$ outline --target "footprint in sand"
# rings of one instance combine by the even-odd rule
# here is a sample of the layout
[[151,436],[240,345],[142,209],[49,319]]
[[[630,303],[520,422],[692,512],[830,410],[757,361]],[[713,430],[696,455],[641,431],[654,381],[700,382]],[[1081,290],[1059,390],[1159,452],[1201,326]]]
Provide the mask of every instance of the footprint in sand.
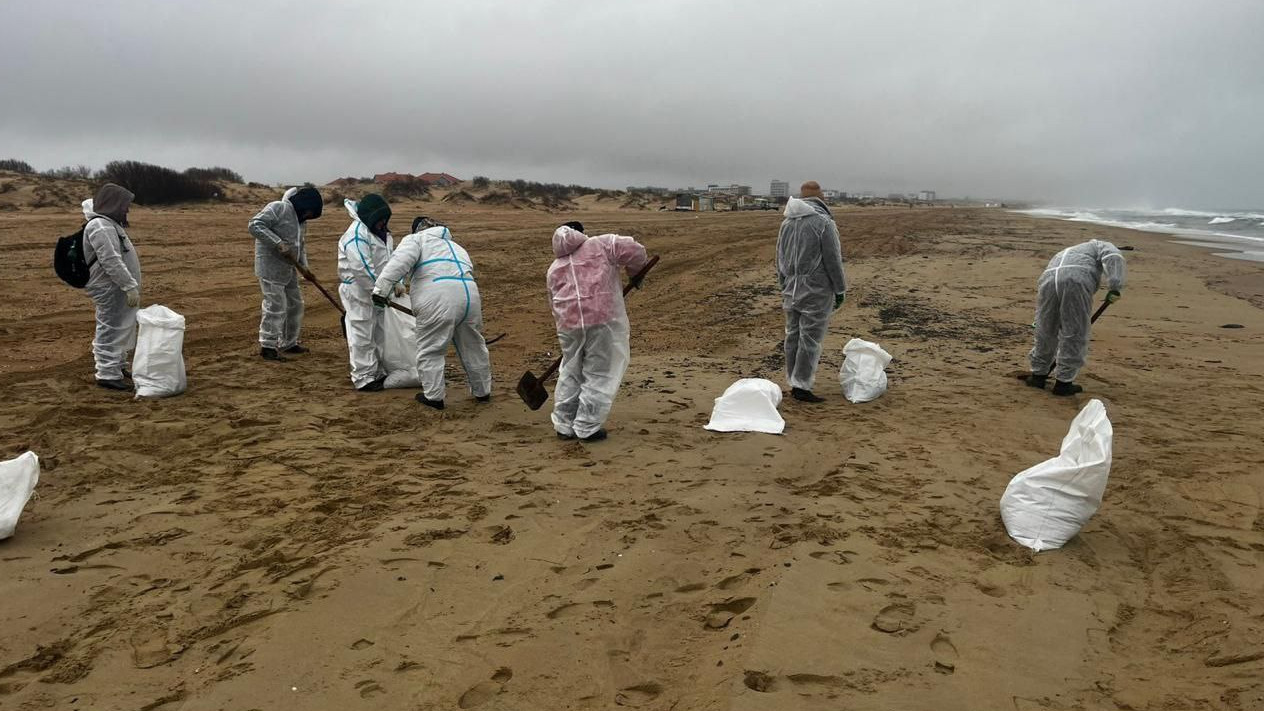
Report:
[[663,688],[659,683],[651,681],[620,689],[615,698],[615,704],[622,706],[639,706],[651,702],[661,695]]
[[129,639],[134,664],[137,668],[146,669],[161,665],[171,660],[174,656],[172,649],[168,646],[165,633],[159,630],[146,626],[135,629]]
[[936,671],[943,673],[950,674],[954,672],[958,656],[958,652],[955,646],[946,634],[939,632],[930,645]]
[[464,709],[474,708],[483,705],[489,701],[500,692],[502,688],[500,684],[490,681],[484,681],[472,687],[468,690],[459,698],[458,703],[459,708]]
[[513,675],[512,669],[508,667],[500,667],[494,672],[489,681],[480,682],[466,691],[458,700],[458,706],[462,709],[469,709],[483,705],[499,694],[503,692],[503,685],[512,679]]
[[733,599],[710,605],[711,611],[708,615],[705,624],[707,629],[725,629],[735,617],[749,610],[758,599],[751,597]]
[[896,603],[884,607],[875,617],[872,623],[874,629],[887,633],[896,633],[910,628],[915,609],[913,603]]
[[355,686],[361,697],[366,699],[375,697],[387,693],[378,683],[371,679],[359,681]]
[[745,670],[743,682],[746,687],[754,691],[762,693],[770,693],[776,690],[776,678],[763,671],[751,670]]

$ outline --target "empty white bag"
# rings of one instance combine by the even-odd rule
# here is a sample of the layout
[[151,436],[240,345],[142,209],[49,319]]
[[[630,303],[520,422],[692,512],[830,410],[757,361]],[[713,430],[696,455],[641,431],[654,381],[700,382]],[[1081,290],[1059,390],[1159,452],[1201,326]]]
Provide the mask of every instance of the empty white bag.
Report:
[[783,432],[785,424],[777,409],[782,397],[781,388],[775,383],[765,379],[748,378],[739,380],[727,388],[721,397],[715,399],[712,417],[704,429],[722,432],[736,432],[745,431],[778,434]]
[[1088,403],[1074,419],[1062,443],[1060,454],[1020,473],[1011,480],[1000,501],[1001,515],[1009,535],[1017,542],[1036,551],[1060,548],[1080,531],[1099,508],[1107,484],[1111,462],[1113,430],[1102,403],[1095,399]]
[[186,318],[164,306],[152,305],[137,311],[138,333],[132,371],[137,397],[167,397],[183,393],[188,386],[182,352]]
[[18,520],[36,485],[39,477],[39,461],[37,455],[29,451],[14,459],[0,462],[0,540],[11,537],[14,533]]
[[415,335],[415,318],[396,309],[387,307],[383,316],[384,339],[383,344],[382,364],[387,373],[383,386],[388,389],[420,387],[420,379],[417,369],[417,343]]
[[850,402],[859,403],[874,400],[887,391],[888,380],[885,369],[893,357],[877,344],[853,337],[845,346],[843,350],[845,358],[840,370],[840,378],[844,395]]

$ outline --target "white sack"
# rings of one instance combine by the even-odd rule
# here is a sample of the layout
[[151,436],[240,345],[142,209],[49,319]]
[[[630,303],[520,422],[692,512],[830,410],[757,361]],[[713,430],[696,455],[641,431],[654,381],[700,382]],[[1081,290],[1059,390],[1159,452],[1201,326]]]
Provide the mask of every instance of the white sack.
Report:
[[186,318],[164,306],[152,305],[138,311],[137,320],[139,329],[132,369],[133,380],[136,388],[136,397],[167,397],[183,393],[187,387],[186,373],[182,353]]
[[[384,339],[383,343],[382,366],[388,374],[382,386],[387,389],[422,387],[417,369],[417,342],[415,334],[415,318],[396,309],[387,307],[383,316]],[[396,298],[396,303],[407,304]]]
[[1060,548],[1080,531],[1099,508],[1107,484],[1111,462],[1113,430],[1102,403],[1095,399],[1090,401],[1076,417],[1062,443],[1059,455],[1020,473],[1011,480],[1000,501],[1001,515],[1009,535],[1017,542],[1036,551]]
[[845,358],[840,370],[840,379],[845,398],[855,404],[874,400],[887,391],[888,380],[885,369],[893,357],[877,344],[853,337],[845,346],[843,350]]
[[727,388],[721,397],[715,399],[712,417],[704,429],[722,432],[748,431],[775,434],[781,434],[786,424],[777,409],[782,397],[781,388],[775,383],[765,379],[748,378],[739,380]]
[[38,456],[34,453],[29,451],[14,459],[0,462],[0,541],[13,535],[20,516],[25,505],[31,496],[38,480],[40,471]]

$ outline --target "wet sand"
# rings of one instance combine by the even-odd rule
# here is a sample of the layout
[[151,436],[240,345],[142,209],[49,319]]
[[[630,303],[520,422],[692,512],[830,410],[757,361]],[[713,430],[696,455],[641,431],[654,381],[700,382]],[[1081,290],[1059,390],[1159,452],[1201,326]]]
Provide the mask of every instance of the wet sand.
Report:
[[[421,210],[447,220],[476,262],[489,334],[510,334],[493,348],[494,403],[477,407],[452,369],[449,409],[440,415],[415,404],[412,391],[352,392],[335,312],[308,286],[307,355],[278,366],[255,356],[259,299],[245,226],[254,206],[135,211],[131,222],[145,270],[144,298],[186,315],[189,393],[167,401],[139,402],[91,386],[91,312],[85,296],[55,281],[49,266],[52,237],[75,229],[74,212],[0,213],[0,245],[12,266],[0,278],[3,409],[0,413],[0,453],[38,452],[45,471],[14,538],[0,544],[0,707],[16,709],[614,709],[1109,709],[1264,708],[1264,408],[1264,269],[1146,234],[981,210],[857,210],[838,213],[852,286],[846,307],[834,316],[818,382],[826,404],[784,403],[785,436],[705,432],[712,399],[739,376],[780,377],[781,316],[771,263],[779,215],[634,212],[589,203],[577,214],[425,204],[396,208],[401,225]],[[511,391],[522,370],[544,368],[556,347],[543,284],[551,226],[566,219],[638,236],[664,261],[629,303],[634,357],[602,445],[556,441],[545,411],[529,412]],[[1036,278],[1053,251],[1093,235],[1132,245],[1126,295],[1096,326],[1082,397],[1059,400],[1008,377],[1025,364]],[[1054,455],[1071,419],[1090,396],[1104,400],[1115,428],[1114,468],[1101,512],[1064,550],[1035,555],[1006,538],[996,504],[1013,474]],[[865,406],[846,403],[837,384],[842,346],[853,336],[876,341],[894,355],[890,392]],[[333,208],[311,231],[313,269],[331,283],[344,218]]]

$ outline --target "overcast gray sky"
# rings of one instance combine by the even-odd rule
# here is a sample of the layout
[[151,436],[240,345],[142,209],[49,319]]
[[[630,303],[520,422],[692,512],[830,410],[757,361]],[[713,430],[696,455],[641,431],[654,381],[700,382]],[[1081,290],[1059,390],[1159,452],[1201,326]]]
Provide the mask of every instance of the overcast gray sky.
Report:
[[818,2],[715,0],[589,0],[301,2],[217,0],[213,2],[0,0],[0,157],[22,158],[40,168],[132,158],[176,167],[224,165],[260,182],[315,182],[387,171],[433,171],[617,187],[742,182],[764,193],[771,178],[819,180],[827,187],[853,191],[937,190],[941,195],[1028,198],[1078,205],[1264,207],[1264,3],[1260,0],[885,0]]

